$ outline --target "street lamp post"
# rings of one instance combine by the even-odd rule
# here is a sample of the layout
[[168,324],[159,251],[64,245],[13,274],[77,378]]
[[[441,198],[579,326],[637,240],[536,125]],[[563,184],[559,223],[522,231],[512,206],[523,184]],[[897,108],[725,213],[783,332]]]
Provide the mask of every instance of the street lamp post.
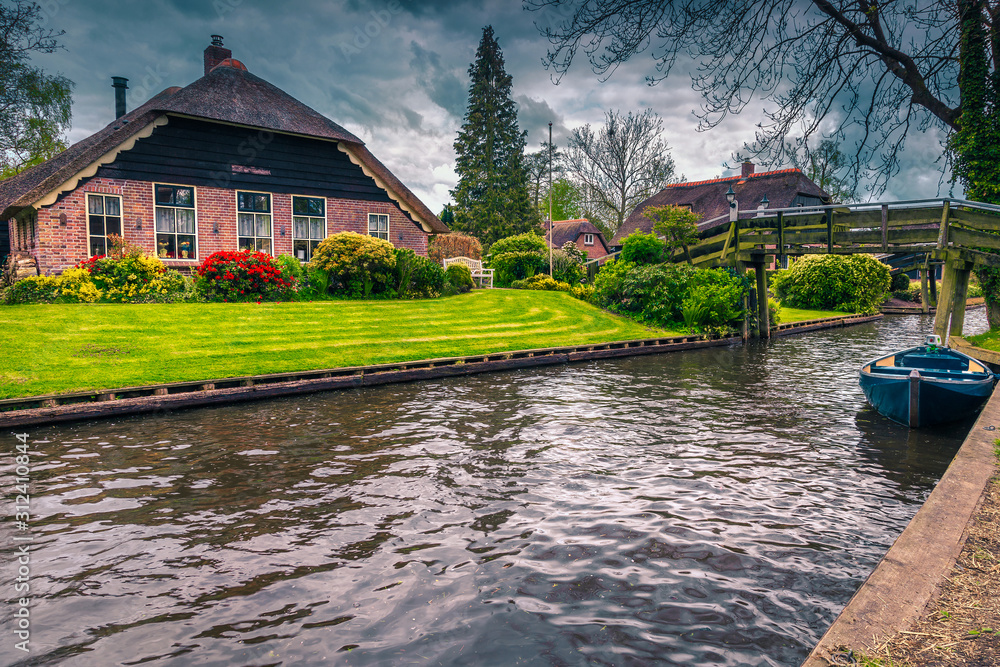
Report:
[[554,237],[553,210],[552,171],[552,122],[548,122],[549,134],[548,148],[549,158],[549,212],[548,216],[549,222],[549,272],[550,278],[554,278],[553,271],[553,251]]
[[[741,278],[744,275],[745,269],[743,265],[739,260],[740,244],[739,223],[738,219],[739,209],[739,203],[736,198],[736,194],[730,185],[725,195],[730,207],[729,218],[732,225],[732,230],[734,246],[733,255],[734,266],[737,273]],[[743,303],[744,309],[744,317],[742,327],[742,337],[744,341],[748,340],[750,335],[748,318],[750,305],[748,295],[744,295]]]

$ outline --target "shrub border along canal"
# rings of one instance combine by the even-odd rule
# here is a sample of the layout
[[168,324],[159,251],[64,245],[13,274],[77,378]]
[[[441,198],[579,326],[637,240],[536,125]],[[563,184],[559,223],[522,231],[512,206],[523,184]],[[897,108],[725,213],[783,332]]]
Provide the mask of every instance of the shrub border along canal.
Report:
[[[304,371],[122,388],[0,400],[0,427],[34,425],[135,414],[264,399],[282,396],[464,375],[592,360],[641,355],[737,344],[741,338],[707,339],[703,336],[692,335],[556,347],[377,365]],[[779,325],[774,335],[785,335],[864,323],[882,319],[882,315],[861,316],[848,315]]]
[[[941,479],[913,518],[804,661],[801,667],[825,667],[838,664],[850,664],[849,651],[878,659],[882,654],[882,646],[899,632],[908,630],[920,617],[929,603],[937,599],[942,584],[952,569],[965,544],[969,524],[996,469],[995,443],[1000,427],[1000,392],[994,392]],[[979,348],[973,348],[966,353],[980,353]]]

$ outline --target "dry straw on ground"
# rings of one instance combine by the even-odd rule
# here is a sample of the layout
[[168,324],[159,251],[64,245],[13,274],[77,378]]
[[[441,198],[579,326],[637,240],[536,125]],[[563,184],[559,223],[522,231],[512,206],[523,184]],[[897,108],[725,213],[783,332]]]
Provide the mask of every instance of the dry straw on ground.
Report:
[[968,529],[968,537],[958,560],[942,587],[941,596],[930,603],[919,621],[908,630],[897,634],[859,664],[886,667],[935,667],[939,666],[1000,667],[1000,474],[992,480]]

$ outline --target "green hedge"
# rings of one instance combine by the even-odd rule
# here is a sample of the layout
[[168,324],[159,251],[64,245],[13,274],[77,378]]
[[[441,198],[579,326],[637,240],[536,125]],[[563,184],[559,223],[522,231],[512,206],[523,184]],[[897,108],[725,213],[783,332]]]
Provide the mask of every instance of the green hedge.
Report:
[[869,254],[847,255],[810,255],[798,260],[788,269],[777,274],[772,283],[777,296],[783,305],[801,309],[834,310],[844,312],[869,314],[876,313],[888,294],[891,286],[890,269]]

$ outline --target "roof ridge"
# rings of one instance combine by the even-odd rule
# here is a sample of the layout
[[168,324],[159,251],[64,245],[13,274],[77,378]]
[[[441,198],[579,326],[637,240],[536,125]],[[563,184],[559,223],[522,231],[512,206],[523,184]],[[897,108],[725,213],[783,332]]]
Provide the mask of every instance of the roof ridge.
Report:
[[695,186],[732,181],[736,182],[748,178],[753,178],[795,172],[802,172],[797,168],[787,168],[785,169],[754,173],[746,176],[740,175],[710,179],[699,181],[667,184],[664,188],[686,187]]

